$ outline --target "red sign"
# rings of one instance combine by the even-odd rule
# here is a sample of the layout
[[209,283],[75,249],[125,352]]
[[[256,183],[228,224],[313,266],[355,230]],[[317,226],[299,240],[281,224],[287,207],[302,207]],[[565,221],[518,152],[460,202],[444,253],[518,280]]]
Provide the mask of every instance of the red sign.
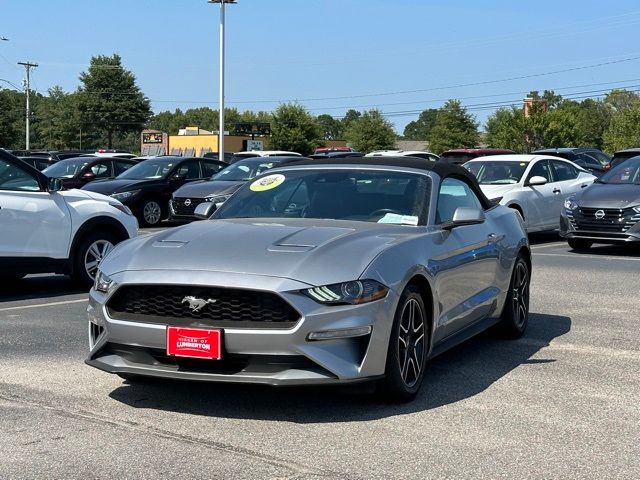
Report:
[[169,355],[192,358],[200,358],[220,360],[222,353],[222,346],[221,342],[222,334],[221,330],[212,330],[169,326],[167,329],[167,354]]

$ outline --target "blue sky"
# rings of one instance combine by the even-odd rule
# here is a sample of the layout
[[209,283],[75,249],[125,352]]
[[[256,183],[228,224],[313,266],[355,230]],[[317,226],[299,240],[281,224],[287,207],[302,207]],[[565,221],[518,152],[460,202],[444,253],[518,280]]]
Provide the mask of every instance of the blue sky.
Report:
[[[640,4],[635,0],[488,1],[370,0],[240,0],[227,8],[227,103],[240,109],[271,110],[282,101],[300,101],[316,114],[343,115],[347,108],[365,109],[378,108],[389,115],[399,131],[424,108],[437,107],[447,98],[460,98],[483,123],[496,102],[518,101],[530,90],[550,88],[567,95],[595,95],[617,85],[640,89],[640,57],[640,49],[636,32],[640,23]],[[0,0],[0,35],[11,39],[0,43],[0,77],[20,85],[25,70],[15,64],[21,59],[40,63],[32,76],[34,88],[42,92],[57,84],[70,91],[78,87],[78,73],[86,68],[91,55],[119,53],[152,103],[154,111],[203,106],[217,107],[218,71],[218,6],[206,4],[206,0]]]

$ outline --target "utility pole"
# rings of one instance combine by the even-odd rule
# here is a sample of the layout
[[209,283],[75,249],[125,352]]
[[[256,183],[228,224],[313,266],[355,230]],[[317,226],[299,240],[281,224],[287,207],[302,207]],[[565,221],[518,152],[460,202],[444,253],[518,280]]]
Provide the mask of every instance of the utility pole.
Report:
[[225,4],[235,4],[237,0],[209,0],[209,3],[220,3],[220,24],[219,35],[220,39],[219,44],[220,51],[219,56],[220,61],[219,74],[219,137],[218,144],[219,160],[224,161],[224,132],[225,128],[224,117],[224,104],[225,54]]
[[26,79],[25,83],[26,97],[26,135],[25,133],[26,141],[26,150],[30,150],[30,69],[38,67],[38,64],[27,62],[18,62],[18,64],[24,66],[26,70]]

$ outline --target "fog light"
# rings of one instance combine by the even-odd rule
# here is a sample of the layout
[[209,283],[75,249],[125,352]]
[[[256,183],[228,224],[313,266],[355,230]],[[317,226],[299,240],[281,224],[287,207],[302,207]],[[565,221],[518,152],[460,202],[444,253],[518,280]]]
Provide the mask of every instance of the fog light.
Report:
[[313,341],[326,340],[344,338],[358,337],[368,335],[372,332],[372,326],[363,326],[365,327],[360,327],[340,329],[335,329],[310,333],[308,336],[308,340]]

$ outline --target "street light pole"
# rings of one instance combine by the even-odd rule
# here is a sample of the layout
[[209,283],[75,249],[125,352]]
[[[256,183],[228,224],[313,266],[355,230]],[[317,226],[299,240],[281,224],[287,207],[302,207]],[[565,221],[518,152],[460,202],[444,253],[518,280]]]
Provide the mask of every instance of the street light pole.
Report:
[[26,96],[26,129],[25,138],[26,150],[30,150],[30,72],[31,68],[35,68],[38,67],[38,64],[27,62],[18,62],[18,64],[24,66],[26,70],[26,80],[25,84]]
[[236,0],[209,0],[209,3],[220,3],[220,17],[219,40],[219,57],[220,61],[219,72],[219,133],[218,148],[219,160],[224,161],[224,154],[225,150],[224,145],[224,133],[225,129],[224,112],[225,105],[224,107],[225,69],[225,4],[232,4],[236,3]]

